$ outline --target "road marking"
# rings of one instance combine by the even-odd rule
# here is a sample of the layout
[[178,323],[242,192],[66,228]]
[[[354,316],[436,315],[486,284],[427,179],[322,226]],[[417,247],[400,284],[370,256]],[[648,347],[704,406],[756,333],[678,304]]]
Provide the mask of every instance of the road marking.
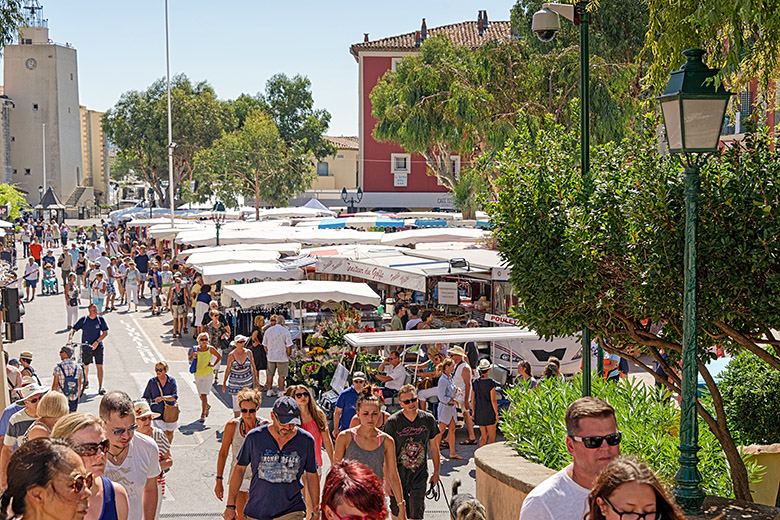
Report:
[[[132,321],[135,325],[135,327],[130,326],[124,319],[119,321],[124,325],[134,341],[139,352],[146,363],[154,364],[159,360],[165,360],[165,359],[156,347],[151,339],[146,332],[140,325],[136,318],[132,318]],[[139,337],[139,333],[146,340],[147,345],[143,345],[143,340]],[[156,360],[151,356],[151,352],[156,356]],[[146,348],[148,344],[149,349]]]

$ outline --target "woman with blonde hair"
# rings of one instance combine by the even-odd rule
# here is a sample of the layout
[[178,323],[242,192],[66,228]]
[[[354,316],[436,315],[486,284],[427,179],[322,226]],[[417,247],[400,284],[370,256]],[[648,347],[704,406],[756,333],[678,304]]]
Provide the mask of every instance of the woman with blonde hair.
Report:
[[85,520],[127,520],[129,505],[127,492],[122,485],[115,483],[103,476],[106,464],[106,457],[109,447],[109,442],[105,435],[104,424],[101,419],[90,414],[80,413],[70,413],[56,422],[51,434],[51,438],[67,441],[80,456],[87,471],[94,476],[94,483],[91,489],[92,495],[89,499]]
[[[257,411],[260,405],[260,395],[255,389],[245,388],[238,393],[236,397],[240,412],[240,417],[229,420],[225,426],[217,462],[217,471],[215,493],[220,502],[224,497],[224,471],[229,453],[232,449],[230,476],[236,465],[236,460],[246,434],[253,429],[269,422],[263,418],[257,419]],[[246,520],[243,512],[248,496],[249,486],[251,479],[251,469],[250,472],[245,472],[236,502],[236,512],[238,520]]]
[[612,460],[599,476],[588,498],[590,511],[587,517],[591,520],[626,520],[631,519],[656,520],[684,520],[684,516],[677,507],[652,470],[644,463],[631,458],[623,457]]
[[31,425],[20,441],[20,446],[30,440],[40,438],[49,437],[56,422],[62,417],[69,413],[69,405],[67,397],[63,394],[57,391],[50,391],[41,398],[38,404],[37,413],[39,418]]
[[197,390],[201,400],[202,410],[199,422],[204,423],[209,413],[210,406],[208,403],[208,396],[210,392],[214,378],[214,367],[220,363],[222,357],[220,352],[213,346],[209,342],[209,335],[206,331],[197,335],[198,345],[191,350],[189,358],[190,364],[197,359],[195,372],[193,373]]
[[455,370],[455,364],[452,358],[445,358],[440,366],[441,370],[441,375],[437,386],[439,403],[438,408],[438,419],[441,438],[448,427],[447,444],[449,448],[449,454],[451,459],[461,459],[463,458],[455,453],[455,433],[457,414],[456,404],[459,391],[453,380],[453,374]]

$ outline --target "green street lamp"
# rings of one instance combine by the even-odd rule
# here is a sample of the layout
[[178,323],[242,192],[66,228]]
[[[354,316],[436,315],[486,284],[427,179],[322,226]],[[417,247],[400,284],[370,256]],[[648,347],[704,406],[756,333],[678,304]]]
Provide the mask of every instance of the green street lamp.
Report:
[[221,201],[217,201],[213,207],[212,212],[212,220],[214,221],[216,229],[216,246],[220,245],[219,235],[221,227],[225,219],[225,214],[226,210],[225,206]]
[[[552,40],[560,29],[560,20],[559,16],[563,16],[580,28],[579,36],[580,58],[580,103],[581,115],[580,119],[581,131],[580,154],[581,174],[586,195],[589,196],[591,182],[589,164],[589,31],[590,15],[587,10],[587,1],[581,1],[576,4],[543,3],[540,10],[534,14],[532,22],[532,30],[541,41],[547,42]],[[582,396],[589,396],[591,392],[591,330],[585,325],[582,331]],[[603,374],[603,350],[599,347],[597,361],[597,374]]]
[[664,93],[659,99],[663,115],[669,152],[685,154],[685,239],[684,262],[683,326],[680,438],[680,467],[675,477],[677,484],[674,491],[678,505],[687,513],[698,513],[704,500],[704,493],[699,486],[702,480],[698,467],[698,449],[697,386],[698,382],[697,349],[697,210],[699,190],[699,171],[710,155],[718,151],[721,132],[728,102],[732,95],[721,86],[716,87],[710,79],[718,73],[718,69],[710,69],[701,61],[705,51],[699,49],[688,49],[682,53],[688,59],[679,71],[672,72]]

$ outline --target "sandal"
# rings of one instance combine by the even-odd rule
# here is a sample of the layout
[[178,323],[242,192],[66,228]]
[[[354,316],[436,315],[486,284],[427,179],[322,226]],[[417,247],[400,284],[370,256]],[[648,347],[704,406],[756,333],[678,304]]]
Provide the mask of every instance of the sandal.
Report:
[[460,441],[459,445],[475,445],[477,444],[477,440],[475,439],[467,439],[469,440]]
[[200,423],[204,423],[205,421],[205,416],[201,416],[199,420]]
[[206,411],[205,416],[204,414],[204,418],[207,417],[208,417],[210,411],[211,405],[208,405]]

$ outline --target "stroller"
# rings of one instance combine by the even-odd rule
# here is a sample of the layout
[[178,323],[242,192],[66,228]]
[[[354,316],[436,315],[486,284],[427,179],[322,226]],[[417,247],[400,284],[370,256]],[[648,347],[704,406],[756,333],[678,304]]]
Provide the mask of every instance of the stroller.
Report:
[[58,294],[58,281],[55,270],[52,265],[47,263],[44,267],[42,294],[45,295]]

